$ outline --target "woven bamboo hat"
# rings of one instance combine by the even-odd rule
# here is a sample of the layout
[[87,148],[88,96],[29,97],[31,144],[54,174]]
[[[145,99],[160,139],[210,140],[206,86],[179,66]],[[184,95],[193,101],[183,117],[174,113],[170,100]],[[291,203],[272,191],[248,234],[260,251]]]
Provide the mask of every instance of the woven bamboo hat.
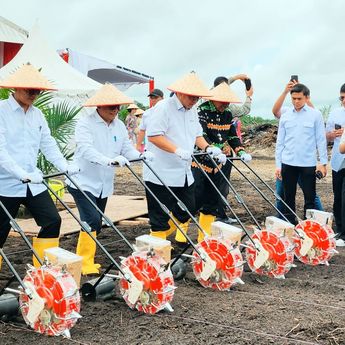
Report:
[[84,107],[95,107],[100,106],[117,105],[128,104],[133,102],[133,100],[128,97],[114,86],[111,84],[106,83],[108,84],[105,84],[96,92],[94,96],[93,96],[85,102]]
[[4,88],[27,89],[50,90],[57,90],[49,80],[38,70],[29,63],[23,65],[20,67],[6,78],[0,82],[0,87]]
[[135,109],[139,109],[139,107],[134,103],[130,104],[127,108],[127,110]]
[[212,101],[216,101],[226,103],[241,103],[240,99],[238,97],[231,89],[227,83],[223,82],[216,87],[210,90],[212,96],[208,97],[204,97],[204,98]]
[[197,96],[202,97],[211,95],[210,91],[199,78],[196,74],[195,72],[191,72],[186,75],[172,84],[168,87],[168,90],[175,92],[184,94],[192,96]]
[[138,108],[134,114],[136,116],[142,115],[144,112],[145,111],[140,108]]

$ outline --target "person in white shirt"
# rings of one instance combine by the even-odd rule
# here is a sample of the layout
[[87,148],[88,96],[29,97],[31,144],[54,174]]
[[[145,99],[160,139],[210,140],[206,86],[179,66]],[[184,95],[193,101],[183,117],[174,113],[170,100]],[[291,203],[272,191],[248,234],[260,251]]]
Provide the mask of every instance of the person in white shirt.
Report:
[[[75,133],[76,151],[73,159],[80,168],[80,172],[75,175],[74,180],[78,185],[98,207],[104,213],[108,197],[113,194],[114,188],[115,165],[123,166],[129,164],[129,160],[136,159],[141,156],[149,160],[153,160],[153,156],[149,151],[142,154],[135,149],[129,139],[125,125],[117,116],[121,104],[132,104],[132,100],[110,84],[106,84],[83,105],[87,107],[97,107],[93,113],[80,119],[76,126]],[[94,238],[101,231],[102,221],[101,216],[85,197],[71,182],[67,182],[69,191],[72,195],[78,208],[81,220],[87,223],[91,227]],[[82,274],[98,274],[100,265],[93,262],[96,251],[96,244],[86,232],[81,231],[79,236],[76,253],[83,257],[82,264]]]
[[343,196],[345,192],[345,151],[340,151],[340,141],[344,142],[343,136],[345,124],[345,84],[343,84],[340,89],[340,95],[339,99],[341,103],[341,107],[334,110],[329,115],[326,126],[326,135],[328,142],[333,142],[333,146],[331,159],[332,175],[332,183],[334,198],[333,209],[338,237],[336,241],[336,246],[345,246],[345,199]]
[[[195,145],[215,156],[219,156],[222,152],[219,148],[210,146],[204,138],[195,105],[200,97],[211,94],[194,72],[191,72],[167,88],[175,93],[172,97],[160,101],[154,108],[147,127],[148,144],[146,148],[155,154],[155,161],[151,164],[154,170],[166,185],[170,187],[191,213],[195,212],[194,180],[191,170],[191,157]],[[190,216],[178,206],[177,202],[150,170],[144,164],[144,179],[147,185],[156,195],[161,202],[166,205],[180,224],[186,224]],[[147,192],[148,211],[151,228],[151,235],[164,239],[176,230],[175,226],[151,195]]]
[[[30,212],[41,229],[37,237],[33,238],[33,247],[42,259],[46,248],[59,246],[59,235],[61,223],[61,219],[51,197],[42,182],[42,172],[36,167],[39,149],[45,156],[58,170],[64,172],[69,169],[67,162],[60,151],[56,142],[52,136],[44,116],[40,110],[32,104],[43,90],[55,90],[52,84],[36,69],[31,64],[25,64],[0,83],[1,88],[15,88],[13,92],[8,99],[0,102],[0,200],[14,218],[21,204],[25,205]],[[4,245],[11,227],[9,218],[0,207],[0,248]],[[38,267],[39,263],[34,256],[33,264]],[[26,181],[31,183],[21,182]]]
[[[327,154],[325,128],[322,116],[320,112],[306,105],[307,100],[311,94],[309,90],[304,84],[295,84],[290,91],[293,106],[281,115],[279,124],[275,155],[276,161],[276,178],[282,179],[284,191],[284,200],[291,209],[295,212],[295,201],[297,182],[300,177],[301,179],[303,192],[305,201],[304,209],[315,209],[316,179],[316,171],[319,171],[323,177],[327,175]],[[285,214],[287,218],[292,224],[296,224],[295,216],[285,208]],[[317,166],[317,151],[319,152],[320,164]]]
[[150,98],[150,105],[151,107],[144,112],[139,126],[139,132],[137,138],[137,150],[141,151],[142,153],[143,149],[143,143],[145,147],[147,141],[146,134],[147,123],[153,108],[156,104],[164,98],[164,93],[159,89],[154,89],[149,93],[148,97]]

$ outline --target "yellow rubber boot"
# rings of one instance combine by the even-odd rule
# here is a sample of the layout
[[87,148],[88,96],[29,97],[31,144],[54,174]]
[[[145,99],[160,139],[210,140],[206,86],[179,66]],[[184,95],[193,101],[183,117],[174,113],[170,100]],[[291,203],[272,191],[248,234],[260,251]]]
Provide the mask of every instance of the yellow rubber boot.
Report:
[[[89,236],[89,234],[84,231],[80,231],[77,246],[76,254],[82,257],[82,275],[95,274],[99,274],[100,264],[95,264],[94,259],[96,252],[96,244],[94,240]],[[97,237],[96,231],[91,232],[93,237]]]
[[[36,252],[41,259],[42,261],[44,258],[44,250],[47,249],[55,247],[59,247],[59,238],[42,238],[34,237],[33,240],[33,247]],[[42,266],[40,264],[34,255],[33,256],[33,263],[34,267],[38,268]]]
[[[175,240],[178,242],[182,243],[186,243],[187,241],[185,237],[179,229],[176,230]],[[184,233],[187,234],[190,221],[189,219],[187,222],[180,224],[179,225],[179,226]]]
[[167,230],[165,231],[152,231],[151,229],[150,234],[150,235],[158,238],[166,240],[167,236]]
[[168,230],[158,231],[150,231],[150,235],[159,238],[164,239],[164,240],[169,236],[174,233],[177,227],[171,219],[170,219],[168,223],[169,227],[169,229]]
[[[169,219],[168,226],[169,224],[169,228],[170,229],[166,230],[167,234],[167,237],[174,233],[177,228],[177,227],[171,219]],[[178,223],[179,223],[176,219],[175,217],[174,220]]]
[[[214,222],[216,217],[212,215],[206,215],[200,212],[199,221],[199,223],[202,229],[209,235],[211,234],[211,223],[213,223]],[[198,234],[198,243],[199,243],[204,239],[204,235],[199,229]]]

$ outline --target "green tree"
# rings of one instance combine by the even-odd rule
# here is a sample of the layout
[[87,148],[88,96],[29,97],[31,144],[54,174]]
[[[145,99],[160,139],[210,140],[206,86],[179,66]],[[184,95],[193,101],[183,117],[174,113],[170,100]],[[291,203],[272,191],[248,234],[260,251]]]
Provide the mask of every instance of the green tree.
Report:
[[324,106],[319,109],[323,117],[325,123],[326,122],[327,122],[329,115],[331,111],[332,106],[330,105],[326,105]]

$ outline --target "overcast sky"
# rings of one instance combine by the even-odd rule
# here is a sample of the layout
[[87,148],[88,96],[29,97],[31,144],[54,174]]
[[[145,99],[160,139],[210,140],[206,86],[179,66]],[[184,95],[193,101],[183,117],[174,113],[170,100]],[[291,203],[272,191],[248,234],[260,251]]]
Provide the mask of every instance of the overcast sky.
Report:
[[[272,117],[270,109],[293,73],[311,89],[312,102],[319,108],[326,105],[337,106],[340,86],[345,83],[344,68],[344,33],[345,1],[340,0],[193,0],[36,0],[2,1],[0,15],[29,31],[37,19],[42,30],[54,48],[69,48],[153,76],[157,86],[167,93],[165,87],[193,69],[210,88],[215,77],[221,75],[229,76],[244,72],[251,77],[255,90],[252,109],[252,116]],[[127,94],[147,105],[147,86],[129,88]],[[244,84],[239,81],[232,85],[237,94],[244,100]]]

